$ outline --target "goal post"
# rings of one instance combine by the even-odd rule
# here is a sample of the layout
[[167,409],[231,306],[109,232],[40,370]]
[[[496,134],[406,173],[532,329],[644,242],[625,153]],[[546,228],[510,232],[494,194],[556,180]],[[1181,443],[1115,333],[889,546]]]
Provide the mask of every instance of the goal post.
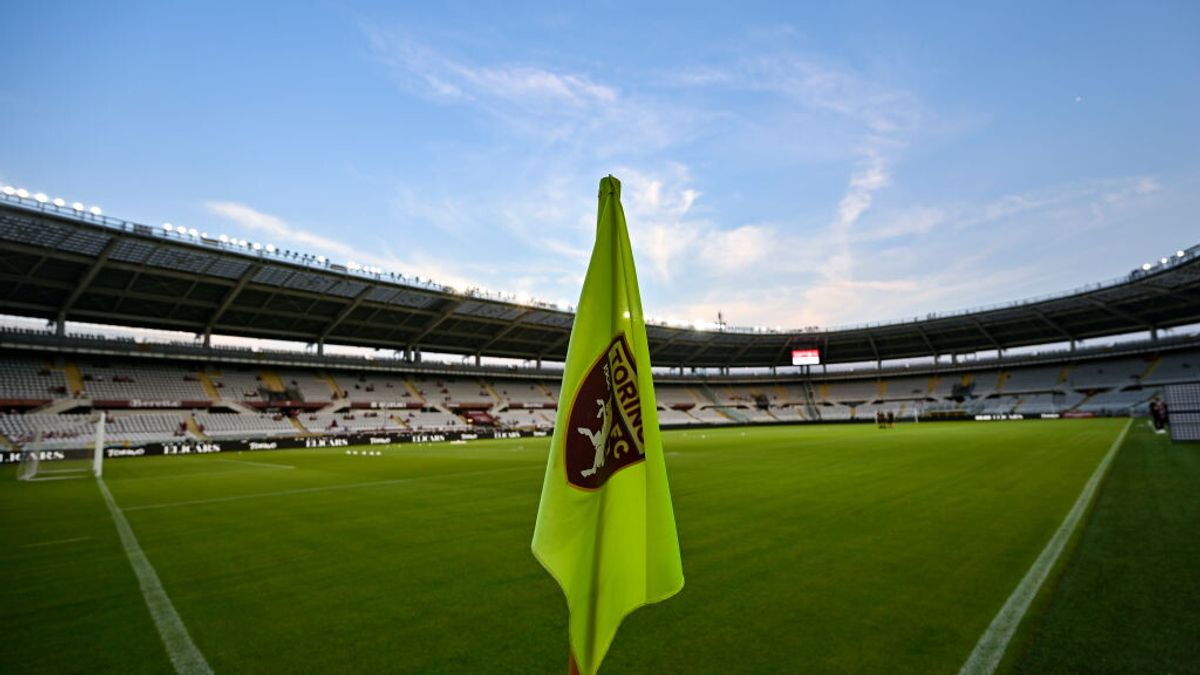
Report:
[[40,461],[36,450],[32,450],[27,448],[22,448],[20,454],[20,459],[17,471],[17,480],[26,481],[34,480],[37,476]]
[[102,477],[106,421],[107,417],[105,411],[100,411],[95,432],[95,441],[92,468],[92,472],[96,478]]

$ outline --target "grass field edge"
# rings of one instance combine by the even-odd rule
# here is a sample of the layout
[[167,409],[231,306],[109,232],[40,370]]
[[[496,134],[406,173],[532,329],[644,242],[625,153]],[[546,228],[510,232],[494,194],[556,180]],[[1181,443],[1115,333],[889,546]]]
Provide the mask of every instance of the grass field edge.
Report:
[[1046,619],[1046,610],[1060,587],[1066,572],[1077,559],[1078,550],[1085,533],[1091,524],[1097,507],[1112,477],[1112,466],[1117,462],[1117,457],[1127,445],[1136,420],[1132,420],[1118,435],[1122,435],[1120,443],[1114,452],[1109,466],[1097,484],[1095,492],[1071,535],[1040,588],[1030,603],[1009,642],[1008,647],[994,671],[995,675],[1014,675],[1018,665],[1038,634]]
[[[1029,615],[1029,610],[1046,587],[1047,581],[1060,569],[1064,553],[1083,529],[1081,525],[1087,522],[1113,464],[1133,424],[1131,418],[1122,428],[1082,487],[1078,496],[1051,537],[983,632],[960,669],[958,675],[994,675],[1011,651],[1012,641]],[[1065,532],[1066,536],[1061,543],[1057,543]],[[1049,554],[1049,561],[1043,560]]]

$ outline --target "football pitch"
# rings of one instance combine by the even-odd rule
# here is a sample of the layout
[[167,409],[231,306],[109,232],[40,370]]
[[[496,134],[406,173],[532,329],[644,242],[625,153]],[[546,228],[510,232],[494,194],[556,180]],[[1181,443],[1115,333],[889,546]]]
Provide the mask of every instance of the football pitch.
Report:
[[[1026,422],[906,424],[888,431],[865,425],[714,429],[665,432],[664,439],[687,583],[678,597],[634,612],[619,632],[601,673],[955,673],[1056,530],[1128,419]],[[360,448],[382,454],[349,454],[341,448],[107,460],[104,480],[196,646],[216,673],[380,672],[561,673],[566,669],[566,608],[561,592],[528,551],[549,443],[545,438]],[[1133,552],[1125,538],[1196,526],[1200,450],[1173,447],[1136,422],[1096,499],[1014,643],[1003,672],[1187,672],[1195,631],[1197,534],[1185,531],[1183,543]],[[19,484],[8,466],[0,476],[0,571],[5,579],[0,617],[8,631],[0,672],[165,673],[173,670],[98,484],[90,478]],[[1176,602],[1129,628],[1129,607],[1170,581]],[[1076,667],[1107,647],[1108,670]],[[1124,561],[1112,574],[1096,573],[1116,556]]]

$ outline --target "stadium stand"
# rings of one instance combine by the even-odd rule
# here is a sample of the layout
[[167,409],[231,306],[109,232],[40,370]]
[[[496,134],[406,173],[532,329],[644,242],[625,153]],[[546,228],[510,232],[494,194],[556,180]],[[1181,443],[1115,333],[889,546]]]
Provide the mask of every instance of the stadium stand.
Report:
[[[501,429],[547,430],[555,423],[554,375],[519,379],[478,374],[461,376],[404,372],[354,372],[315,363],[309,368],[147,361],[131,357],[108,359],[56,352],[0,353],[0,391],[8,413],[0,416],[0,434],[11,444],[45,448],[86,447],[93,432],[92,403],[104,402],[111,414],[107,435],[111,443],[131,445],[180,439],[241,439],[384,432],[466,431],[480,424]],[[812,378],[811,386],[785,378],[748,384],[732,378],[664,378],[656,387],[663,426],[793,423],[816,421],[873,421],[876,412],[891,412],[899,419],[923,416],[1082,414],[1123,415],[1142,412],[1165,383],[1195,381],[1200,371],[1200,349],[1185,346],[1165,353],[1099,356],[1057,362],[957,368],[951,372],[858,372]],[[813,405],[806,403],[807,389],[812,391]],[[190,410],[196,403],[212,407]]]
[[392,431],[405,429],[406,425],[387,411],[358,410],[353,412],[337,413],[322,412],[303,414],[299,417],[301,423],[308,431],[329,434],[343,434],[380,431]]
[[289,417],[279,414],[254,414],[194,412],[189,415],[194,421],[198,431],[207,437],[213,439],[259,437],[265,438],[296,435],[300,430]]
[[36,401],[46,401],[56,398],[65,398],[68,394],[67,383],[61,369],[56,369],[45,361],[17,356],[0,357],[0,382],[3,387],[0,391],[0,398],[18,399]]
[[536,429],[541,430],[553,428],[554,423],[554,410],[546,411],[538,409],[516,409],[493,413],[502,428],[517,429]]

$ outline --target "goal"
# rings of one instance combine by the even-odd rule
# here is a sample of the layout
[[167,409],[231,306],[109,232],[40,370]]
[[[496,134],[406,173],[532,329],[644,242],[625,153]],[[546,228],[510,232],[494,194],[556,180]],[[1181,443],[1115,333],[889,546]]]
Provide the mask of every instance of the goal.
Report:
[[102,477],[105,436],[106,414],[102,412],[97,415],[93,447],[89,450],[78,448],[56,449],[52,450],[42,447],[42,437],[21,448],[19,464],[16,474],[19,481],[38,481],[61,480],[84,477],[89,473],[97,477]]

